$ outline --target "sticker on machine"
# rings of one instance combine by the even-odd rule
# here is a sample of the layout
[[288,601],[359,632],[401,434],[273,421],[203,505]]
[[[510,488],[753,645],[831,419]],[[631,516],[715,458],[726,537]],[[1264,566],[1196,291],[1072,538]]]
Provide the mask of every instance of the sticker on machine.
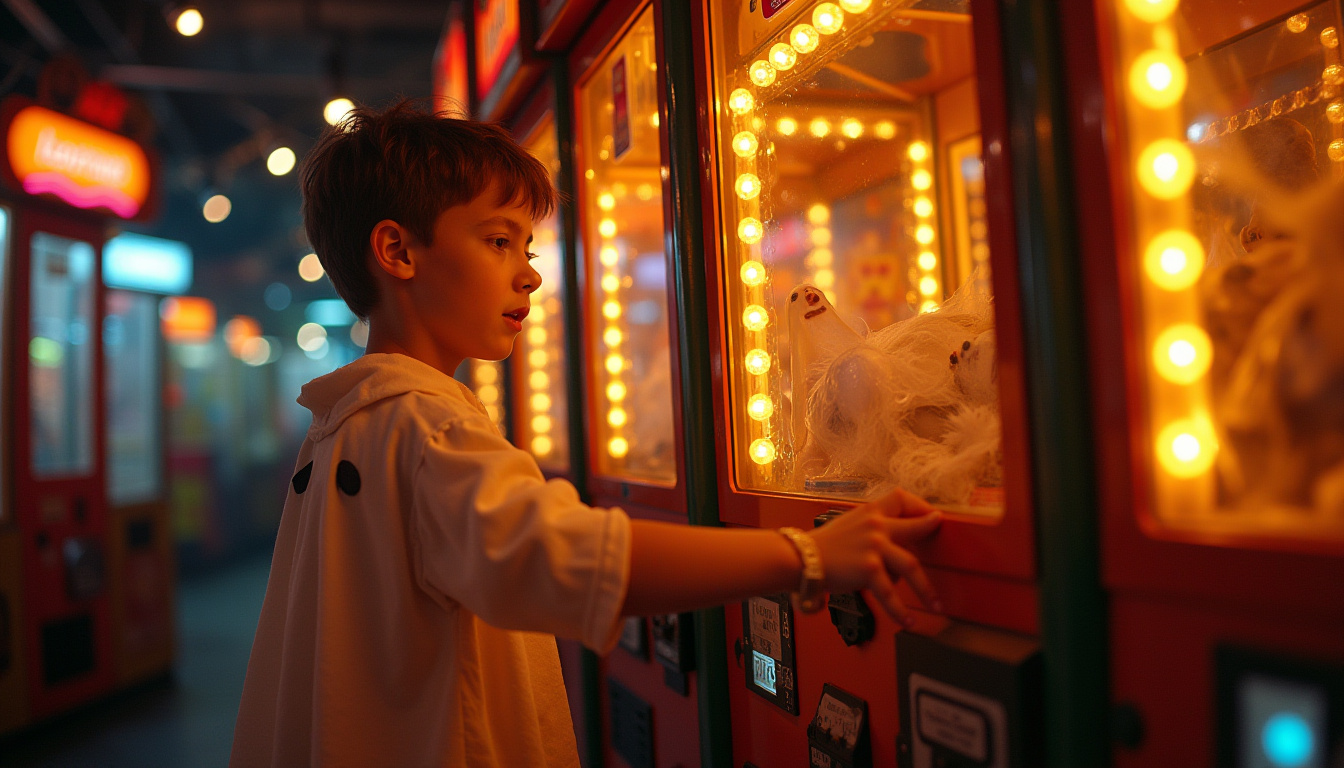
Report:
[[630,125],[628,88],[625,57],[621,56],[614,64],[612,70],[613,128],[613,157],[618,160],[630,149],[632,141]]
[[782,660],[782,642],[780,624],[780,605],[766,598],[753,598],[749,602],[750,614],[751,647],[756,651],[778,661]]
[[764,17],[768,19],[775,15],[784,7],[789,4],[793,0],[750,0],[752,4],[759,2]]

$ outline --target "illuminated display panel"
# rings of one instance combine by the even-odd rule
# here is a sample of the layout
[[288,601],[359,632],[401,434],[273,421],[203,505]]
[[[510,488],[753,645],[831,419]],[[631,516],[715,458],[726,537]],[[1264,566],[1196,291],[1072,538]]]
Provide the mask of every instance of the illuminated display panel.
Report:
[[1340,10],[1338,2],[1307,4],[1270,0],[1239,3],[1235,14],[1213,0],[1130,0],[1111,4],[1117,39],[1113,86],[1125,131],[1127,158],[1119,167],[1131,214],[1127,258],[1137,304],[1132,352],[1143,385],[1141,447],[1150,476],[1151,508],[1157,519],[1172,529],[1344,540],[1344,320],[1340,314],[1344,269],[1338,230],[1344,200],[1329,182],[1344,176],[1344,70],[1339,59]]
[[[9,435],[9,373],[10,355],[3,353],[7,345],[7,325],[10,276],[10,227],[11,215],[9,209],[0,206],[0,434]],[[10,458],[9,451],[13,441],[7,438],[4,445],[0,447],[0,524],[6,523],[9,519],[10,512],[7,506]]]
[[[541,287],[531,296],[531,310],[515,347],[514,358],[514,403],[518,405],[514,426],[516,444],[533,454],[542,468],[565,473],[570,469],[567,387],[566,331],[562,301],[565,291],[564,253],[561,244],[558,209],[547,219],[535,223],[531,251],[537,256],[531,263],[542,277]],[[549,169],[554,181],[560,169],[559,145],[553,121],[548,118],[524,140],[525,147]]]
[[163,498],[163,451],[161,437],[161,401],[158,296],[115,290],[106,293],[107,313],[103,321],[106,396],[107,400],[107,478],[109,498],[113,504],[123,505],[152,502]]
[[997,368],[971,17],[968,2],[845,2],[794,2],[767,16],[745,4],[723,13],[714,29],[722,264],[732,435],[730,450],[739,488],[827,497],[868,498],[895,484],[962,513],[998,517],[1003,507]]
[[651,6],[592,70],[592,75],[580,85],[576,120],[582,172],[579,182],[588,318],[586,343],[594,414],[589,434],[595,445],[598,474],[666,486],[676,483],[676,458],[671,376],[667,269],[665,259],[654,18]]
[[95,305],[95,252],[91,244],[38,231],[31,238],[31,289],[30,338],[26,344],[29,365],[33,476],[38,478],[84,476],[93,473],[94,335],[97,331]]

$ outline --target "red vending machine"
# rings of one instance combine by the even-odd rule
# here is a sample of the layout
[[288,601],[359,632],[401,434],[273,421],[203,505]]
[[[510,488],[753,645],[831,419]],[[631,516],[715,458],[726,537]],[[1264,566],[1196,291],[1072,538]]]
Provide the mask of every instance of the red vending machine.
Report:
[[[901,628],[860,593],[833,595],[822,613],[802,614],[786,594],[761,596],[726,609],[733,766],[1034,766],[1042,764],[1040,608],[1016,252],[998,4],[992,2],[768,1],[694,4],[692,12],[702,109],[701,131],[705,266],[709,286],[720,516],[730,526],[811,528],[899,485],[944,509],[945,521],[935,540],[914,548],[943,598],[942,614],[919,609],[914,627]],[[912,592],[901,586],[906,604],[920,607]]]
[[1344,761],[1344,415],[1344,323],[1339,320],[1344,276],[1344,72],[1339,1],[1118,1],[1078,4],[1065,14],[1072,92],[1085,107],[1074,122],[1075,169],[1092,169],[1081,225],[1099,467],[1104,585],[1109,594],[1110,696],[1120,738],[1113,752],[1114,765],[1335,766]]
[[[15,501],[12,491],[13,475],[11,459],[13,441],[6,439],[0,446],[0,733],[6,733],[19,727],[28,721],[25,639],[22,629],[24,612],[21,536],[16,520]],[[0,434],[12,435],[11,394],[11,343],[9,339],[9,308],[12,303],[10,274],[12,268],[11,247],[12,211],[7,205],[0,204]]]
[[[588,497],[595,506],[619,506],[635,517],[689,524],[684,420],[705,416],[683,412],[677,290],[667,233],[676,206],[669,196],[664,67],[660,2],[607,2],[589,22],[567,58],[573,103],[573,139],[580,257],[577,284],[583,315],[576,331],[581,341]],[[602,740],[608,765],[636,768],[700,764],[701,727],[693,613],[628,620],[620,646],[604,659],[598,693],[607,734]]]
[[100,258],[109,215],[128,219],[143,215],[153,196],[153,166],[148,152],[131,139],[14,96],[0,105],[7,152],[4,174],[13,204],[10,324],[5,328],[10,382],[7,469],[12,481],[13,518],[17,528],[22,566],[22,612],[12,618],[21,627],[28,717],[39,720],[110,690],[117,681],[108,570],[111,529],[107,497],[103,355],[104,294]]

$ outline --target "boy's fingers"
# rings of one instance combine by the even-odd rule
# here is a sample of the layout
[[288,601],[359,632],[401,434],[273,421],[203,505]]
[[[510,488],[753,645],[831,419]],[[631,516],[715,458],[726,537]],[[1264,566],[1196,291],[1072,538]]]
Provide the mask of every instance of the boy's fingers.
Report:
[[885,571],[880,571],[873,579],[868,588],[869,593],[873,595],[886,613],[894,620],[905,626],[913,625],[914,617],[898,595],[895,584]]
[[882,554],[889,572],[896,574],[896,578],[904,578],[919,598],[922,604],[935,611],[941,611],[942,607],[936,591],[917,558],[905,550],[893,545],[885,548]]
[[881,509],[884,514],[893,517],[914,517],[926,515],[935,512],[936,508],[923,499],[899,488],[872,503]]
[[937,531],[942,521],[942,515],[940,511],[935,510],[921,517],[904,518],[892,521],[892,539],[899,544],[904,544],[916,542],[928,537]]

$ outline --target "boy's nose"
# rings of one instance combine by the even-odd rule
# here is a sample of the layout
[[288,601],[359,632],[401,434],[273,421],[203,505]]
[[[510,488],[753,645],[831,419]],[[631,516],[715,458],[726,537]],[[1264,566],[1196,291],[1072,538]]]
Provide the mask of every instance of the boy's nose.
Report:
[[542,277],[539,272],[529,265],[526,273],[523,278],[523,290],[528,293],[532,293],[538,289],[542,282]]

